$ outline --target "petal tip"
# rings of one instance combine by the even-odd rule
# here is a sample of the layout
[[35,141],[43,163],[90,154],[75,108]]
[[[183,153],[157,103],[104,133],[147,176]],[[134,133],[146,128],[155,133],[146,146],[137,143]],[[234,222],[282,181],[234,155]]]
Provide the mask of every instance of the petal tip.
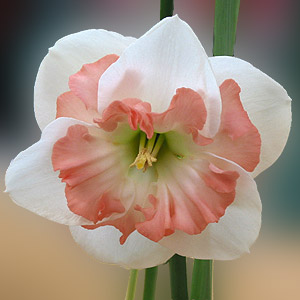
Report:
[[179,14],[175,14],[175,15],[167,17],[166,17],[160,21],[160,24],[171,25],[169,26],[183,25],[187,25],[187,23],[182,20],[178,15]]
[[176,14],[171,17],[170,18],[177,21],[182,21],[181,18],[177,15],[179,14]]

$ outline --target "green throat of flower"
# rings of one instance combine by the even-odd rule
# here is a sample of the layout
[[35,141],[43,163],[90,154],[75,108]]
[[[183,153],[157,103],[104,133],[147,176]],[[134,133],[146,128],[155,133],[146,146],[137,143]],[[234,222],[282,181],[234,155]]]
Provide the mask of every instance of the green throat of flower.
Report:
[[164,143],[165,139],[164,135],[160,134],[154,133],[151,139],[147,139],[146,134],[143,132],[140,133],[139,151],[137,156],[134,161],[130,166],[130,167],[134,167],[134,166],[139,170],[143,170],[144,173],[147,169],[147,168],[152,166],[154,164],[153,163],[157,162],[157,156],[161,147]]

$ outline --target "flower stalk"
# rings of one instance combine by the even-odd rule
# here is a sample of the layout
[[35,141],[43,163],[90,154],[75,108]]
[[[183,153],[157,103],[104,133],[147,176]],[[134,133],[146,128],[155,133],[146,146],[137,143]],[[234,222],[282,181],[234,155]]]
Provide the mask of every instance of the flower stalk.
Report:
[[[172,300],[187,300],[188,298],[187,282],[186,269],[186,258],[175,254],[169,261],[171,292]],[[160,20],[173,15],[174,7],[174,0],[161,0],[160,5]],[[162,144],[164,139],[162,135],[160,135],[157,143],[159,147],[156,147],[159,149]],[[154,148],[154,154],[158,155],[157,154]]]
[[163,18],[171,16],[173,15],[174,7],[174,1],[172,0],[161,0],[160,3],[160,20],[165,19]]
[[236,39],[236,32],[239,10],[240,4],[240,0],[215,0],[215,9],[214,30],[213,53],[214,56],[234,56],[234,47]]
[[171,296],[172,300],[188,300],[187,278],[186,269],[186,257],[185,257],[175,254],[169,261],[170,278],[171,290]]
[[144,292],[143,296],[143,300],[154,300],[155,298],[156,284],[158,271],[158,267],[153,267],[145,270]]
[[[234,56],[234,49],[236,38],[236,32],[239,10],[240,4],[240,0],[216,0],[215,3],[214,37],[213,44],[213,56]],[[203,260],[195,259],[194,262],[191,291],[191,300],[213,300],[213,260]]]
[[136,269],[132,269],[131,271],[130,269],[130,274],[128,283],[126,295],[125,300],[134,300],[135,298],[136,287],[138,275],[138,270]]
[[192,279],[191,292],[191,300],[209,300],[213,299],[213,261],[211,260],[205,260],[195,259],[194,262]]

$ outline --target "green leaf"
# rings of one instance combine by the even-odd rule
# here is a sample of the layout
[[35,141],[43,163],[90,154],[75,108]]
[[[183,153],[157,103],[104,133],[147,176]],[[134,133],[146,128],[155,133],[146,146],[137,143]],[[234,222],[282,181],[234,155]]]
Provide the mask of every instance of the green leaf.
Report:
[[171,294],[172,300],[188,300],[187,280],[186,267],[186,257],[185,257],[175,254],[169,261],[170,278],[171,288]]
[[155,298],[156,283],[158,270],[158,267],[153,267],[151,268],[147,268],[145,271],[145,276],[144,289],[143,300],[154,300]]
[[211,260],[203,260],[195,259],[194,262],[191,291],[191,300],[212,300],[213,298],[213,261]]
[[166,17],[172,16],[173,14],[174,8],[174,4],[173,0],[161,0],[160,3],[160,20],[164,19]]
[[132,269],[131,271],[130,269],[130,274],[128,284],[125,300],[134,300],[135,298],[136,287],[138,275],[138,270],[134,269]]
[[215,14],[214,29],[214,33],[213,56],[219,56],[223,55],[232,56],[234,55],[234,47],[236,39],[236,32],[239,10],[240,4],[240,0],[215,0]]

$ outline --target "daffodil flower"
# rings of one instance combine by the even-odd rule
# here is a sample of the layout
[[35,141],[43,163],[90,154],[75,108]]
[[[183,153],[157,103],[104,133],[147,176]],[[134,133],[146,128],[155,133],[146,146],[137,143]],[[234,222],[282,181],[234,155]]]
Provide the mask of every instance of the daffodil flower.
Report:
[[246,251],[257,238],[261,224],[261,201],[253,178],[274,163],[284,148],[289,132],[291,120],[291,102],[286,92],[279,84],[247,62],[233,57],[216,57],[208,58],[200,42],[187,24],[176,16],[162,20],[138,40],[103,30],[87,30],[61,38],[51,49],[41,64],[35,84],[35,115],[42,132],[41,140],[19,154],[12,162],[6,174],[7,191],[17,204],[53,221],[68,225],[75,241],[88,252],[104,262],[117,264],[130,268],[145,268],[163,263],[175,253],[192,258],[225,260],[237,258]]

